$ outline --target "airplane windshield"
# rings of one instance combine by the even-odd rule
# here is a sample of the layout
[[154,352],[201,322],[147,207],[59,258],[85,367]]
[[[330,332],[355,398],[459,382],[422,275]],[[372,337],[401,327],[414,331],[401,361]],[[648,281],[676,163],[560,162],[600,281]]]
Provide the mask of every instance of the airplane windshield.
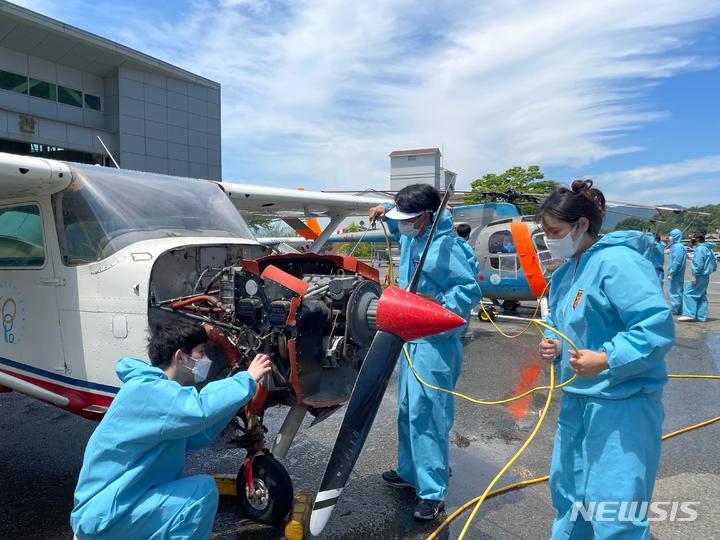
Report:
[[70,164],[73,174],[73,181],[67,189],[52,196],[59,240],[64,262],[69,265],[85,264],[103,259],[131,244],[143,240],[172,237],[196,237],[225,236],[244,239],[254,239],[251,230],[219,186],[209,181],[174,177],[141,172],[111,169],[105,167]]

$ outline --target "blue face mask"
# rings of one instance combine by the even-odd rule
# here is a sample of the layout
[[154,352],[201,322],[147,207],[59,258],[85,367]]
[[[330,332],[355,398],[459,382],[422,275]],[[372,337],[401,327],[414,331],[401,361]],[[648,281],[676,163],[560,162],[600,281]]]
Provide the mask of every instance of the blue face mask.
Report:
[[399,232],[403,235],[414,238],[419,234],[419,230],[414,227],[413,223],[406,220],[397,222]]

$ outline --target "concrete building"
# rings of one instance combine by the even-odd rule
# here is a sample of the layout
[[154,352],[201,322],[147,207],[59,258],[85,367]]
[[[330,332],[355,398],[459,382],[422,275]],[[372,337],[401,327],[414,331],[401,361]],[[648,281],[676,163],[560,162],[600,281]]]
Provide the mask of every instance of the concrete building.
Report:
[[97,136],[101,137],[122,168],[200,178],[221,179],[220,84],[127,47],[7,2],[0,0],[0,151],[90,163],[110,164]]
[[398,191],[406,186],[418,183],[427,183],[442,191],[457,174],[450,171],[443,169],[441,160],[442,154],[438,148],[426,148],[428,149],[404,150],[393,151],[389,155],[391,162],[391,191]]

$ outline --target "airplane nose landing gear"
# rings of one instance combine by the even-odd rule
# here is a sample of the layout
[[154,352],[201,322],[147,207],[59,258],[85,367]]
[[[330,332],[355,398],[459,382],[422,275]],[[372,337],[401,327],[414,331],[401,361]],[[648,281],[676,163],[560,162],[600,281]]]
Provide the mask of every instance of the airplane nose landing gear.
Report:
[[[283,465],[270,454],[260,453],[251,460],[252,491],[246,474],[247,464],[240,469],[237,476],[237,492],[240,504],[245,514],[256,521],[268,524],[276,524],[286,516],[292,507],[293,497],[293,488],[291,479]],[[246,462],[251,458],[246,458]]]
[[284,467],[265,446],[264,435],[266,430],[259,416],[250,413],[246,410],[243,416],[245,427],[241,427],[243,434],[232,441],[234,445],[246,449],[247,455],[236,477],[236,493],[244,513],[253,520],[267,524],[277,524],[289,513],[293,502],[293,486],[290,476]]

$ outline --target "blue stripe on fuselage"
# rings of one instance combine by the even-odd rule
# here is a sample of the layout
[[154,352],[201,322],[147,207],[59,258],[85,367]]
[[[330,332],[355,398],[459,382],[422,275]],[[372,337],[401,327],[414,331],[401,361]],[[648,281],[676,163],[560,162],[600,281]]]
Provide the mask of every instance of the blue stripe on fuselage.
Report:
[[8,366],[22,371],[40,376],[66,384],[89,389],[116,394],[119,390],[119,388],[92,382],[77,379],[54,373],[31,366],[2,357],[0,357],[0,364],[4,364]]

